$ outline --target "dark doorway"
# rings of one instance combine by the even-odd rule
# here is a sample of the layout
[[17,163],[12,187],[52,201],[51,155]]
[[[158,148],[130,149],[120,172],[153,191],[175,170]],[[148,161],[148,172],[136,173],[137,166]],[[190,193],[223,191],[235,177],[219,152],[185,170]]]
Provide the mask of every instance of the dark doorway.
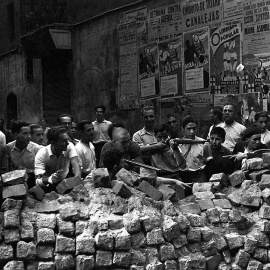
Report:
[[10,93],[7,97],[7,126],[8,130],[10,126],[10,121],[13,120],[17,120],[17,97],[14,93]]

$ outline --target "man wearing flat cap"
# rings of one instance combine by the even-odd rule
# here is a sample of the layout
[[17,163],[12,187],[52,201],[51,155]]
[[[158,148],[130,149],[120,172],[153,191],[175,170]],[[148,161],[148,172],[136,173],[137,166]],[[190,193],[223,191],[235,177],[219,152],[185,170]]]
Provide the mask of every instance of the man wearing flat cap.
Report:
[[246,160],[252,157],[253,157],[252,153],[257,150],[263,149],[267,149],[267,146],[261,143],[261,135],[263,132],[263,130],[257,126],[254,125],[249,127],[242,133],[242,137],[243,141],[239,142],[237,142],[234,148],[233,153],[234,154],[236,154],[235,161],[235,169],[240,169],[244,170],[247,169],[247,165]]

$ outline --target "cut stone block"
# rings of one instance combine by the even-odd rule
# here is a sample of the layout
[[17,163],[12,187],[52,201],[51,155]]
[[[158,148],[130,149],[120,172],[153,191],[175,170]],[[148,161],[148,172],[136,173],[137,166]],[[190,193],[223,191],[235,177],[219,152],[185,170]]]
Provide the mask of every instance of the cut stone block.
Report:
[[112,258],[113,260],[112,252],[106,251],[97,251],[96,254],[96,262],[95,266],[98,267],[107,267],[111,266],[113,261]]
[[75,253],[75,240],[71,238],[66,237],[59,235],[57,235],[56,240],[56,250],[54,250],[58,253]]
[[1,211],[15,210],[15,209],[17,210],[21,210],[23,203],[23,201],[21,200],[16,200],[9,198],[7,199],[3,202],[1,207]]
[[151,198],[157,201],[161,200],[163,195],[163,194],[152,186],[146,181],[142,181],[138,187],[138,189],[145,193],[147,195]]
[[229,178],[230,182],[233,187],[239,186],[246,178],[244,172],[242,170],[238,170],[236,171],[229,176]]
[[3,199],[10,198],[16,198],[20,199],[21,198],[25,198],[27,194],[27,188],[26,184],[17,184],[19,185],[8,186],[3,188],[3,190],[2,195]]
[[175,196],[175,191],[166,185],[162,185],[164,184],[160,185],[158,188],[158,192],[159,190],[163,195],[163,200],[169,200]]
[[114,180],[112,184],[113,187],[112,190],[115,194],[125,199],[127,199],[133,195],[132,191],[126,186],[128,185],[125,185],[125,183],[118,181]]
[[95,239],[90,235],[85,233],[84,235],[84,233],[77,236],[76,241],[76,255],[83,254],[94,254],[95,252]]
[[96,188],[101,187],[105,187],[110,188],[111,186],[111,182],[109,176],[109,174],[106,168],[98,168],[92,171],[92,177],[94,184],[94,185]]
[[73,177],[64,179],[57,185],[56,189],[59,194],[65,194],[69,192],[77,186],[82,184],[82,181],[80,177]]
[[156,171],[140,167],[140,177],[141,181],[145,181],[149,183],[149,184],[153,186],[156,183],[157,175]]
[[39,186],[37,185],[35,186],[30,189],[29,190],[29,194],[33,196],[36,199],[40,201],[42,201],[43,198],[45,194],[44,190]]
[[36,256],[36,245],[32,242],[28,243],[23,241],[21,241],[17,243],[16,254],[18,259],[24,260],[31,261],[35,260]]
[[129,186],[133,186],[138,184],[138,177],[137,177],[133,174],[124,168],[122,168],[116,175],[116,177],[121,179],[123,182]]
[[82,255],[80,255],[76,257],[76,270],[89,270],[94,269],[94,265],[95,261],[94,256],[90,255],[92,256]]
[[14,170],[1,175],[1,176],[3,183],[4,186],[11,186],[25,183],[28,177],[26,170]]

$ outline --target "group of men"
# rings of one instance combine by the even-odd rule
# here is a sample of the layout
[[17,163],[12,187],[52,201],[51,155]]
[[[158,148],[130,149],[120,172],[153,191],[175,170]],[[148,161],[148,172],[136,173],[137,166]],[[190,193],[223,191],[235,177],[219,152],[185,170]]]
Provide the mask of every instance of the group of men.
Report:
[[[0,144],[1,173],[17,169],[26,169],[29,175],[28,183],[30,187],[36,184],[40,186],[46,191],[54,190],[57,184],[67,177],[71,176],[90,179],[92,171],[97,167],[106,167],[112,179],[120,168],[124,167],[135,170],[137,168],[124,160],[132,160],[159,168],[166,175],[178,178],[181,171],[180,178],[185,177],[190,171],[197,172],[198,181],[208,180],[212,174],[222,172],[229,173],[235,169],[245,169],[247,165],[246,161],[255,150],[268,148],[270,144],[270,133],[267,128],[269,121],[269,116],[267,112],[262,112],[255,114],[256,124],[247,128],[235,121],[235,107],[230,104],[224,106],[223,111],[213,108],[210,113],[210,118],[213,124],[210,128],[207,141],[197,136],[197,123],[190,115],[182,119],[182,129],[179,128],[179,121],[175,115],[169,115],[167,124],[156,125],[156,116],[154,108],[150,106],[144,107],[141,112],[142,120],[144,125],[142,129],[134,133],[132,137],[126,128],[121,124],[113,124],[109,121],[105,120],[104,116],[106,109],[102,104],[95,107],[96,115],[96,121],[83,120],[76,124],[71,115],[65,114],[60,115],[57,120],[58,126],[46,128],[36,124],[31,125],[23,121],[12,121],[10,128],[14,140],[5,146]],[[80,140],[76,139],[78,131]]]

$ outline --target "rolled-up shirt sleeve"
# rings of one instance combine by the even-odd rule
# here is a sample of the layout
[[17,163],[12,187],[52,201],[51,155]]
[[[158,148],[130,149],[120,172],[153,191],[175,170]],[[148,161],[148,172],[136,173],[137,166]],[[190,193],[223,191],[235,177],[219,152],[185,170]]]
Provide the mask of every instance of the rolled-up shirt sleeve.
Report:
[[134,133],[132,140],[140,146],[144,146],[144,144],[143,143],[140,135],[139,132],[135,132],[137,133]]

